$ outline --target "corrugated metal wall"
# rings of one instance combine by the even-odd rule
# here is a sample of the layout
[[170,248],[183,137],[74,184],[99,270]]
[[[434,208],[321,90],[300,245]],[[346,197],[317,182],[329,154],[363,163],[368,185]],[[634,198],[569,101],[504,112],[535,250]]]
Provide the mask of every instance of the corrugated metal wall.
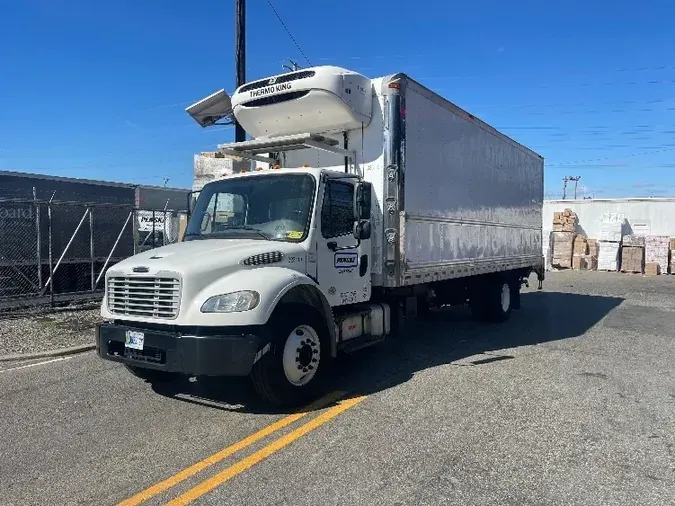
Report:
[[664,235],[675,238],[675,198],[669,199],[656,199],[622,199],[602,200],[598,199],[578,200],[565,200],[545,201],[543,212],[543,228],[545,236],[552,228],[553,213],[568,208],[577,214],[579,223],[577,233],[581,233],[590,238],[599,238],[601,221],[604,213],[620,213],[624,215],[627,221],[623,231],[624,235],[633,233],[641,235]]

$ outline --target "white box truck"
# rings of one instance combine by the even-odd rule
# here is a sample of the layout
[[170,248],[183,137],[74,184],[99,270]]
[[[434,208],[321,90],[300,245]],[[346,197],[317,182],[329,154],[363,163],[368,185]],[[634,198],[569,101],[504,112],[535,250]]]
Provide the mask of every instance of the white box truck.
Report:
[[543,158],[402,73],[373,79],[343,68],[321,65],[246,83],[230,97],[221,90],[187,109],[200,126],[212,125],[224,117],[235,118],[254,139],[217,146],[220,152],[251,164],[204,185],[192,209],[183,242],[140,253],[109,268],[101,313],[106,321],[97,327],[97,347],[100,357],[125,364],[132,373],[149,381],[162,381],[177,376],[249,376],[258,394],[272,404],[289,406],[310,401],[325,387],[335,357],[382,341],[405,322],[433,306],[467,304],[478,318],[501,323],[520,305],[520,289],[532,273],[544,280],[542,241]]

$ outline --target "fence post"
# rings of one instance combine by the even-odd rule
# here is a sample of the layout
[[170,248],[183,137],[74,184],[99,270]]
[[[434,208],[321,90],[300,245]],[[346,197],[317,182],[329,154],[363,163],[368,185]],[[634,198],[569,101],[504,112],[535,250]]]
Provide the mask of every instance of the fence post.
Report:
[[[52,209],[51,198],[48,205],[48,235],[49,257],[49,264],[50,280],[52,280],[54,272],[53,265],[53,228]],[[50,283],[50,303],[51,307],[54,307],[54,296],[53,283]],[[44,287],[40,288],[44,291]]]
[[37,200],[37,196],[36,189],[37,188],[33,187],[33,204],[35,207],[36,213],[35,217],[36,223],[36,249],[37,271],[38,291],[42,289],[42,273],[41,250],[41,238],[40,215],[40,206]]
[[89,216],[90,238],[90,285],[92,293],[95,289],[95,266],[94,233],[93,229],[94,225],[93,212],[93,208],[89,207]]
[[139,210],[135,207],[131,212],[133,216],[132,226],[133,244],[133,249],[134,255],[138,253],[139,247],[139,229],[138,225],[139,215]]
[[153,210],[152,213],[152,244],[154,249],[156,246],[156,225],[155,221],[156,217],[155,210]]

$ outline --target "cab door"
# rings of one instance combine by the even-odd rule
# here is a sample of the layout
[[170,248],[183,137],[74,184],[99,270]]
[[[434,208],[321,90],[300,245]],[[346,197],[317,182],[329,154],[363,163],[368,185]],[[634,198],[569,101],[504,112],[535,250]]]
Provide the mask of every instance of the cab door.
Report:
[[[339,178],[331,177],[324,180],[319,217],[320,224],[317,242],[317,282],[331,306],[338,306],[364,302],[371,298],[371,243],[369,228],[371,188],[367,183],[364,187],[357,178]],[[359,228],[368,228],[366,233],[358,232]],[[359,205],[357,197],[368,194],[362,198]],[[361,220],[365,215],[367,219]]]

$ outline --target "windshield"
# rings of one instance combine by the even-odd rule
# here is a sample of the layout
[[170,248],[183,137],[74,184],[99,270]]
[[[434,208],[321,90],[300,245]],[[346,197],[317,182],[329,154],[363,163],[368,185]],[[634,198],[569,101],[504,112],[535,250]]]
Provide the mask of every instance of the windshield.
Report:
[[314,197],[315,183],[313,176],[306,174],[274,174],[228,179],[208,184],[202,189],[186,231],[185,240],[220,238],[256,238],[295,242],[299,242],[305,239],[309,229],[310,213]]

